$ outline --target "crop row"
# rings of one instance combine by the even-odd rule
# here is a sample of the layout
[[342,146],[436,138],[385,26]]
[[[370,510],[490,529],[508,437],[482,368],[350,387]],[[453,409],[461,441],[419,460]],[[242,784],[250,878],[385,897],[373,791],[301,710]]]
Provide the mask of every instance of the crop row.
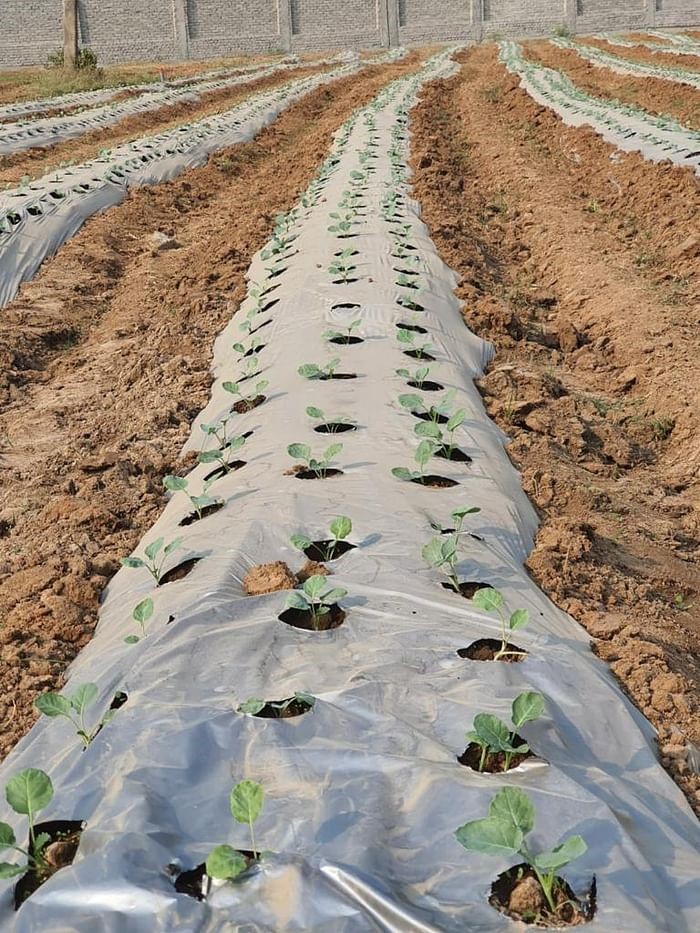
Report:
[[562,37],[556,37],[549,41],[558,47],[574,51],[582,58],[600,67],[606,67],[621,74],[655,78],[688,85],[700,89],[700,73],[662,65],[624,58],[605,51],[597,47],[590,46]]

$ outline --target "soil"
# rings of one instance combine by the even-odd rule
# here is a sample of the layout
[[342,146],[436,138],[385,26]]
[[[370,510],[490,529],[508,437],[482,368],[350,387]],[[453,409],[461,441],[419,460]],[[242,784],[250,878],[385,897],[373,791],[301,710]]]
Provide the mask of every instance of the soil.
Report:
[[328,611],[314,618],[310,611],[291,608],[284,610],[278,617],[280,621],[295,628],[316,632],[321,632],[334,629],[343,624],[346,614],[339,606],[333,604]]
[[202,558],[190,558],[178,564],[173,568],[165,572],[159,579],[158,585],[163,586],[169,583],[180,581],[189,575]]
[[310,560],[319,562],[335,560],[357,547],[355,545],[343,540],[337,541],[333,544],[333,539],[325,539],[312,542],[310,546],[304,550],[304,553]]
[[207,517],[219,511],[224,507],[225,503],[221,502],[213,503],[202,508],[199,513],[196,511],[190,513],[178,523],[180,527],[188,526],[202,520]]
[[58,820],[38,823],[35,828],[36,837],[44,832],[51,838],[42,852],[47,864],[41,871],[30,870],[19,878],[14,889],[14,905],[16,910],[42,885],[59,870],[70,865],[74,860],[85,824],[80,821],[70,821]]
[[420,382],[413,380],[409,380],[407,384],[411,387],[414,388],[429,392],[440,391],[444,390],[444,385],[435,381],[427,380]]
[[[498,653],[501,649],[501,641],[494,639],[479,639],[466,648],[457,650],[457,654],[462,658],[478,661],[494,661]],[[499,660],[499,662],[510,663],[515,663],[522,662],[528,653],[515,644],[508,642],[506,645],[506,650],[513,653],[504,655]]]
[[494,47],[480,46],[460,54],[462,74],[427,88],[413,120],[414,194],[444,260],[463,277],[457,293],[465,301],[464,320],[475,333],[494,343],[498,352],[480,386],[489,415],[511,436],[508,450],[542,522],[527,568],[541,588],[590,632],[595,652],[609,662],[622,687],[658,729],[661,760],[700,813],[700,776],[691,773],[684,750],[687,742],[700,743],[700,603],[698,567],[700,556],[700,426],[696,398],[700,396],[699,236],[697,229],[698,179],[688,170],[644,161],[638,154],[616,152],[589,128],[569,128],[526,95],[498,61]]
[[256,718],[276,719],[283,719],[294,718],[305,714],[313,709],[313,704],[297,698],[286,698],[282,700],[272,700],[267,702],[258,713],[253,714]]
[[292,471],[296,478],[304,480],[322,480],[343,475],[343,470],[332,468],[325,469],[322,474],[312,470],[301,469],[297,468]]
[[459,448],[442,445],[434,451],[433,456],[455,462],[468,463],[472,463],[472,458],[465,452]]
[[[245,275],[251,259],[273,232],[275,214],[292,208],[329,150],[335,130],[358,107],[368,103],[388,81],[417,69],[420,57],[416,51],[402,62],[370,69],[320,88],[289,108],[253,141],[218,154],[205,165],[163,185],[134,190],[124,203],[93,219],[42,268],[0,317],[0,617],[0,672],[5,689],[0,700],[0,754],[5,755],[36,719],[32,703],[37,693],[61,688],[63,670],[92,636],[101,592],[119,566],[118,558],[130,553],[166,505],[162,476],[182,469],[178,457],[193,419],[208,401],[211,385],[210,362],[213,343],[246,293]],[[154,254],[148,239],[157,228],[176,236],[181,248]]]
[[431,474],[427,474],[419,477],[412,478],[409,482],[432,488],[449,488],[458,485],[458,482],[449,478],[438,475]]
[[244,414],[250,411],[264,403],[267,398],[263,395],[258,395],[251,399],[243,399],[235,403],[231,408],[232,413]]
[[[477,591],[484,588],[488,588],[489,585],[483,582],[470,582],[465,581],[458,584],[459,588],[459,592],[461,596],[467,599],[472,599]],[[451,583],[444,581],[440,585],[452,593],[456,592]]]
[[[524,761],[535,756],[531,750],[525,753],[512,755],[509,769],[504,768],[506,759],[505,752],[487,753],[482,773],[502,773],[507,770],[512,770],[517,767]],[[479,772],[479,768],[482,751],[479,745],[471,742],[461,756],[457,759],[460,764],[473,770]],[[515,735],[514,741],[521,745],[526,744],[524,739],[520,735]]]
[[[529,43],[525,46],[527,57],[564,73],[581,89],[599,98],[613,98],[626,104],[642,108],[648,112],[661,116],[668,115],[690,129],[700,129],[700,93],[690,87],[666,80],[649,77],[622,76],[609,69],[597,67],[583,59],[574,50],[560,49],[547,41]],[[655,64],[662,64],[658,55],[654,57]]]
[[524,862],[500,874],[492,886],[489,902],[492,906],[512,919],[542,928],[558,928],[583,924],[592,920],[596,909],[596,881],[594,877],[585,898],[579,899],[565,880],[558,876],[552,894],[558,909],[554,915],[549,908],[540,884],[533,870]]
[[0,156],[0,187],[17,187],[25,175],[35,180],[56,168],[61,162],[81,163],[98,157],[100,151],[146,135],[157,134],[183,123],[202,119],[233,107],[253,94],[277,87],[296,79],[330,69],[326,67],[306,67],[280,72],[236,86],[205,93],[196,101],[186,101],[128,117],[109,127],[94,130],[74,139],[51,146],[26,150],[9,155]]
[[[678,68],[684,71],[695,72],[700,72],[700,59],[693,56],[663,52],[664,53],[656,53],[651,49],[641,46],[629,48],[611,45],[604,40],[591,36],[587,36],[581,40],[587,45],[595,46],[621,58],[638,61],[644,63],[673,68]],[[631,34],[629,39],[634,40],[653,41],[663,44],[663,40],[659,37],[651,37],[647,34],[645,35]],[[691,95],[694,90],[690,89]],[[669,43],[667,47],[672,48]]]
[[247,595],[254,596],[295,588],[297,584],[297,578],[284,561],[276,561],[270,563],[258,565],[251,568],[243,579],[243,587]]
[[327,422],[314,427],[314,432],[325,434],[344,433],[357,430],[357,425],[341,422]]

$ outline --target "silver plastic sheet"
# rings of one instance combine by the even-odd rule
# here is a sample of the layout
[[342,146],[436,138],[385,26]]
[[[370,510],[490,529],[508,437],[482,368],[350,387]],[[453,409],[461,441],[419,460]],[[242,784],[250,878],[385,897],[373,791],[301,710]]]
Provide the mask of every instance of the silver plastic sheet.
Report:
[[588,46],[562,37],[555,37],[549,41],[557,47],[574,51],[582,58],[600,68],[606,68],[619,74],[654,78],[689,85],[700,90],[700,73],[666,66],[659,64],[626,59],[607,52],[597,47]]
[[[578,892],[598,877],[598,911],[589,929],[609,933],[690,933],[700,928],[700,831],[686,801],[656,760],[651,727],[622,694],[609,669],[592,655],[586,633],[540,592],[523,568],[537,520],[504,449],[504,436],[486,415],[474,383],[493,350],[465,327],[453,291],[458,279],[441,261],[405,182],[394,173],[387,153],[393,144],[406,158],[407,140],[394,134],[425,79],[451,73],[443,55],[416,77],[398,81],[342,128],[320,178],[280,226],[293,240],[276,260],[263,249],[250,266],[251,295],[214,345],[212,400],[193,426],[189,450],[203,447],[201,425],[225,417],[233,402],[222,383],[240,377],[240,322],[255,305],[254,287],[269,288],[259,324],[261,378],[269,380],[264,404],[234,419],[235,432],[253,432],[238,455],[246,465],[217,481],[209,490],[227,502],[220,512],[183,528],[179,523],[192,510],[183,493],[176,493],[135,553],[159,536],[185,539],[166,566],[201,558],[186,579],[155,588],[145,570],[122,569],[108,587],[95,637],[72,665],[67,690],[87,680],[99,684],[101,709],[119,689],[130,699],[84,753],[67,722],[41,720],[0,768],[0,785],[22,767],[42,767],[52,775],[57,795],[41,817],[87,820],[77,857],[12,914],[10,884],[1,890],[0,930],[97,933],[279,931],[420,933],[517,929],[486,902],[490,883],[510,862],[468,853],[454,840],[456,827],[485,813],[488,801],[501,786],[525,789],[537,805],[536,843],[550,846],[572,831],[585,837],[589,851],[564,873]],[[412,317],[398,302],[409,297],[426,309],[414,315],[427,330],[437,358],[432,373],[469,412],[455,442],[473,458],[469,466],[435,459],[428,470],[456,479],[453,489],[432,489],[396,480],[390,469],[410,465],[415,448],[414,419],[396,400],[407,388],[397,369],[410,364],[396,341],[396,324]],[[333,584],[347,588],[345,623],[330,632],[302,631],[280,622],[286,592],[246,598],[241,581],[252,565],[282,558],[295,570],[305,561],[288,543],[297,531],[319,539],[332,517],[350,515],[356,548],[331,564]],[[459,577],[499,587],[509,607],[528,607],[533,621],[517,640],[530,654],[520,665],[467,662],[456,651],[496,632],[496,621],[445,588],[421,557],[421,545],[462,505],[479,505]],[[216,887],[205,903],[175,893],[167,865],[194,868],[217,843],[248,846],[247,830],[230,819],[227,794],[243,777],[262,782],[268,796],[255,835],[269,855],[240,882]],[[546,715],[523,731],[538,756],[505,775],[476,774],[456,762],[477,711],[507,715],[513,697],[526,688],[546,696]],[[403,196],[398,223],[409,224],[420,276],[419,292],[397,285],[395,239],[381,205],[392,190]],[[288,443],[305,441],[318,451],[334,440],[343,441],[336,463],[344,475],[307,482],[289,473]],[[235,712],[248,697],[282,699],[303,690],[317,697],[313,711],[293,720],[264,720]],[[339,202],[368,163],[372,167],[356,237],[341,242],[328,231]],[[358,431],[334,436],[316,434],[304,410],[308,405],[356,419]],[[305,381],[296,369],[337,355],[354,381]],[[328,271],[337,249],[349,243],[357,250],[358,282],[336,285]],[[149,594],[156,605],[146,638],[129,647],[132,608]],[[329,347],[322,334],[359,316],[361,345]],[[188,476],[195,492],[212,465],[199,464]],[[377,158],[367,162],[359,156],[373,140]],[[3,806],[0,818],[20,821]]]

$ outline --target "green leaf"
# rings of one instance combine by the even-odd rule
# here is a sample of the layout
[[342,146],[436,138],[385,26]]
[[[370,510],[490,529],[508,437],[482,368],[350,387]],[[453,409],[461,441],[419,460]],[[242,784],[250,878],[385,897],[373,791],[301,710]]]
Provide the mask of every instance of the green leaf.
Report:
[[287,607],[304,611],[308,610],[309,606],[308,600],[298,591],[293,591],[288,595],[287,602]]
[[442,431],[440,427],[436,422],[427,421],[420,421],[416,426],[414,430],[415,434],[419,436],[432,438],[438,441],[442,441]]
[[495,589],[486,587],[477,590],[472,598],[473,602],[480,608],[486,611],[493,611],[499,609],[503,603],[503,597],[501,593]]
[[153,560],[161,549],[164,543],[164,537],[160,537],[152,542],[146,547],[144,552],[146,556],[149,560]]
[[291,536],[290,541],[293,547],[297,548],[299,550],[303,551],[309,548],[313,543],[311,539],[306,536],[297,534]]
[[308,445],[297,443],[295,443],[288,446],[288,453],[293,459],[309,460],[311,456],[311,450]]
[[504,822],[508,822],[521,831],[524,836],[534,828],[535,813],[533,804],[527,794],[518,788],[507,787],[498,792],[491,800],[489,808],[489,817]]
[[124,638],[124,643],[131,645],[138,643],[140,639],[137,635],[129,635]]
[[203,463],[210,463],[218,461],[222,459],[220,451],[216,450],[212,450],[210,451],[203,451],[199,452],[198,457],[198,462]]
[[0,879],[6,880],[21,874],[25,874],[28,870],[26,865],[18,865],[6,862],[0,862]]
[[304,364],[297,369],[298,374],[307,379],[312,379],[317,378],[321,375],[322,371],[317,364]]
[[97,686],[93,683],[87,683],[78,686],[74,692],[69,698],[72,708],[79,714],[83,714],[89,705],[96,699],[98,692]]
[[509,622],[509,628],[511,631],[515,631],[524,627],[529,623],[529,610],[520,608],[516,610],[511,614]]
[[235,382],[227,381],[222,383],[222,386],[224,390],[232,394],[239,394],[239,384]]
[[15,812],[26,815],[35,814],[49,804],[53,797],[53,788],[50,778],[45,772],[38,769],[29,768],[18,773],[9,780],[6,789],[6,799]]
[[404,368],[401,368],[396,370],[396,374],[402,377],[403,378],[407,378],[411,375],[410,374],[408,370]]
[[441,538],[434,536],[422,549],[422,555],[426,562],[435,567],[439,567],[444,563],[444,558]]
[[262,809],[264,800],[264,790],[261,784],[250,780],[244,780],[237,784],[233,789],[230,796],[230,805],[232,816],[237,822],[246,823],[252,823],[258,818]]
[[132,614],[134,620],[139,623],[142,624],[148,621],[151,617],[154,610],[154,606],[152,598],[148,597],[136,604]]
[[351,519],[345,516],[337,516],[330,525],[330,531],[336,540],[343,540],[349,535],[352,530],[352,523]]
[[52,718],[59,716],[65,716],[70,717],[71,709],[71,704],[69,700],[57,693],[49,692],[36,697],[34,704],[37,709],[43,714]]
[[172,541],[165,547],[164,551],[164,555],[166,557],[180,547],[183,541],[183,537],[178,537]]
[[329,590],[323,594],[323,602],[328,605],[334,603],[338,600],[344,598],[348,593],[347,589],[337,587]]
[[139,568],[144,566],[144,561],[140,558],[130,557],[120,558],[120,563],[125,567],[134,569],[135,568]]
[[315,705],[316,699],[313,695],[305,692],[298,691],[293,695],[297,701],[305,703],[312,707]]
[[509,750],[510,744],[510,731],[507,725],[495,715],[484,713],[480,713],[475,716],[473,726],[474,730],[480,735],[487,744],[489,748],[498,751],[502,751]]
[[527,722],[533,721],[539,718],[544,713],[545,707],[545,702],[542,694],[532,691],[528,691],[522,693],[514,699],[512,706],[512,720],[516,728]]
[[45,833],[39,833],[35,838],[33,848],[33,854],[35,857],[41,855],[44,849],[51,841],[51,834]]
[[206,860],[206,872],[209,877],[222,880],[232,880],[239,876],[247,867],[247,861],[240,853],[228,845],[220,845],[213,849]]
[[475,851],[490,855],[509,856],[518,852],[523,842],[523,834],[517,827],[507,822],[489,817],[466,823],[455,832],[456,839],[467,851]]
[[544,871],[554,871],[565,866],[573,860],[582,856],[587,850],[587,845],[583,838],[577,834],[568,838],[561,844],[548,852],[541,853],[534,857],[534,862],[537,868]]
[[463,423],[467,412],[463,409],[458,409],[449,419],[446,425],[447,430],[451,432],[455,430]]
[[316,574],[307,578],[303,585],[303,590],[310,599],[315,600],[318,598],[326,585],[326,580],[325,575]]
[[256,394],[261,394],[269,385],[269,380],[261,380],[256,384],[255,389]]
[[336,443],[329,446],[324,453],[324,460],[329,461],[339,454],[343,449],[343,443]]
[[394,467],[391,472],[394,476],[399,479],[404,480],[410,480],[414,477],[414,473],[406,468],[400,467]]
[[409,410],[421,412],[425,407],[422,398],[415,394],[401,394],[398,399],[401,406]]
[[306,409],[306,413],[309,417],[317,419],[324,419],[325,416],[322,410],[316,407],[312,406],[308,406]]
[[432,456],[435,448],[435,445],[429,440],[423,440],[418,446],[415,455],[416,462],[423,468]]
[[250,698],[238,707],[238,711],[245,714],[255,715],[261,711],[266,704],[264,700],[257,698]]
[[163,484],[165,488],[171,491],[178,491],[186,489],[188,484],[187,480],[183,477],[172,475],[166,475],[163,480]]
[[242,435],[238,435],[230,440],[227,445],[227,449],[229,452],[233,452],[241,448],[246,444],[246,438]]
[[10,825],[0,821],[0,849],[16,845],[16,839],[14,831]]
[[201,495],[199,496],[193,496],[190,501],[195,509],[201,511],[207,507],[216,503],[219,501],[217,497],[213,497],[206,495]]

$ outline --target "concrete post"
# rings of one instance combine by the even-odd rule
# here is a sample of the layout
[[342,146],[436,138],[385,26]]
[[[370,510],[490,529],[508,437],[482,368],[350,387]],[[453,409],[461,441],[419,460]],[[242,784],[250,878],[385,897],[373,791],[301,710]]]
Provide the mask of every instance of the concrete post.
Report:
[[186,0],[173,0],[174,40],[176,53],[179,58],[185,59],[189,58],[189,26],[187,12]]
[[377,0],[377,5],[379,28],[382,44],[389,48],[396,47],[400,44],[399,33],[400,18],[399,15],[399,0]]
[[292,21],[291,0],[277,0],[278,18],[278,26],[280,41],[280,48],[282,51],[289,52],[292,46]]
[[575,34],[577,30],[577,16],[578,4],[577,0],[564,0],[564,24],[569,29],[570,33]]
[[483,23],[484,19],[483,12],[483,0],[471,0],[471,11],[470,15],[471,23],[471,27],[475,41],[481,42],[483,38]]
[[65,68],[75,69],[78,52],[78,29],[77,0],[63,0],[63,42],[64,64]]

